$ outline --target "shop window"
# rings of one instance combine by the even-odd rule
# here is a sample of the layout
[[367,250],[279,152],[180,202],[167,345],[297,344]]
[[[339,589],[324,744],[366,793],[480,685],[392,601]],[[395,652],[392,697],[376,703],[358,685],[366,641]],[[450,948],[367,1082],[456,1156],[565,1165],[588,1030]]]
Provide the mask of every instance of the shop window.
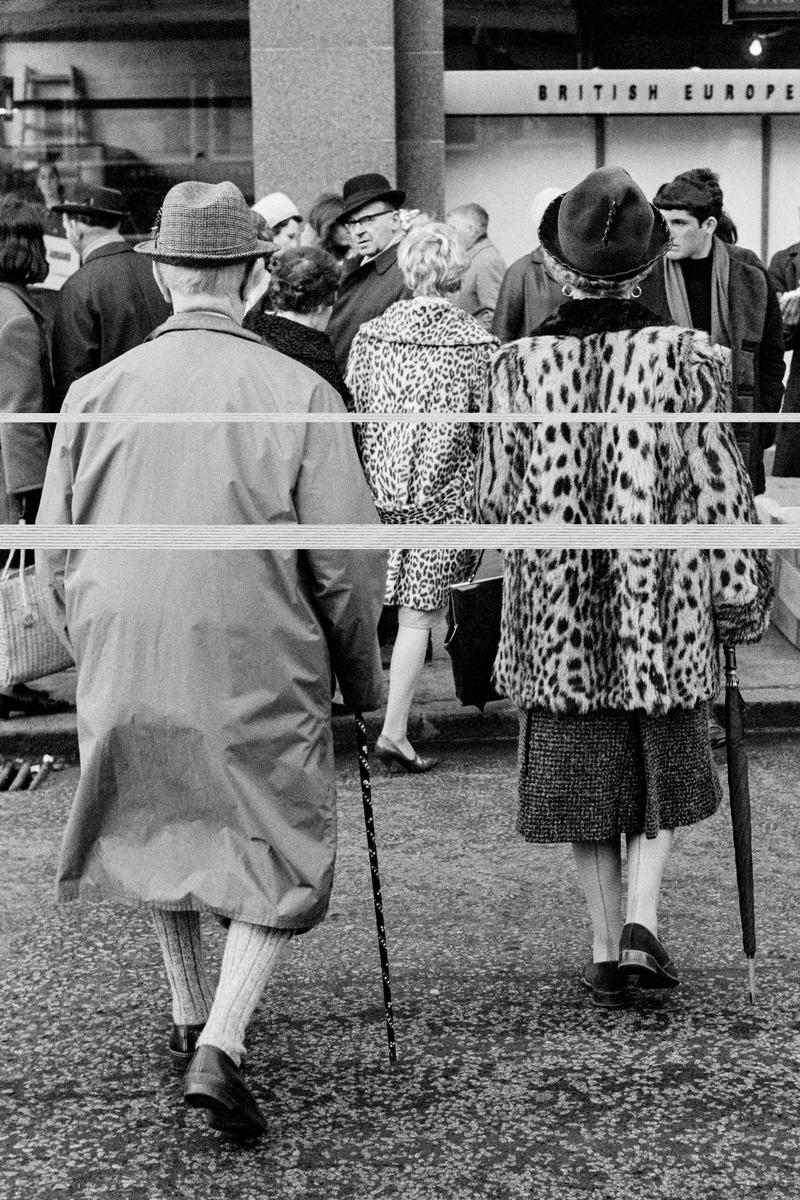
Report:
[[4,94],[14,102],[0,121],[0,190],[14,190],[52,204],[55,189],[79,182],[93,182],[121,189],[131,216],[122,230],[134,236],[148,232],[166,189],[183,179],[234,180],[252,201],[252,142],[248,10],[247,0],[175,0],[160,6],[128,0],[87,0],[66,6],[55,0],[42,0],[29,16],[22,12],[0,19],[0,75],[5,79]]

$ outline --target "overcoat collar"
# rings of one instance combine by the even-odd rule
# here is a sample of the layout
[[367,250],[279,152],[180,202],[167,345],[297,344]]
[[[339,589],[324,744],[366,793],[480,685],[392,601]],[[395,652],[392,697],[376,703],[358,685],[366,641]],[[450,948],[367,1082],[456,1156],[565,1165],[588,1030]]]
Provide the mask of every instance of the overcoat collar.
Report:
[[20,285],[4,282],[0,282],[0,287],[5,289],[16,295],[29,309],[40,322],[44,320],[43,312],[33,299],[26,288]]
[[124,240],[107,243],[94,249],[88,250],[82,259],[81,266],[93,260],[108,256],[117,255],[123,253],[133,252],[132,247]]
[[663,321],[658,316],[643,305],[634,300],[625,300],[614,298],[568,300],[534,330],[531,336],[547,335],[584,337],[596,334],[626,330],[636,330],[662,325]]
[[373,267],[378,275],[384,275],[397,261],[397,254],[400,241],[392,244],[366,263],[361,259],[355,262],[345,274],[347,279],[363,268]]
[[164,334],[192,330],[203,330],[233,335],[263,345],[262,340],[255,334],[245,329],[230,317],[214,312],[196,310],[172,315],[168,320],[151,332],[145,340],[150,341]]

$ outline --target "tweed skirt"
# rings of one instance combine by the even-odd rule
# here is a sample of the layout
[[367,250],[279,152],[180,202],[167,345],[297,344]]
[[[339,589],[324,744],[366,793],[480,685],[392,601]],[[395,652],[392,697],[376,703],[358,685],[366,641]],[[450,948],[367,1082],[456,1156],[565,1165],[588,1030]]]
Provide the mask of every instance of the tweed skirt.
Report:
[[531,842],[606,841],[624,834],[642,834],[653,838],[660,830],[693,824],[713,814],[721,801],[721,788],[710,745],[708,703],[701,703],[690,709],[675,709],[662,715],[606,710],[583,715],[563,715],[541,708],[520,711],[518,833]]

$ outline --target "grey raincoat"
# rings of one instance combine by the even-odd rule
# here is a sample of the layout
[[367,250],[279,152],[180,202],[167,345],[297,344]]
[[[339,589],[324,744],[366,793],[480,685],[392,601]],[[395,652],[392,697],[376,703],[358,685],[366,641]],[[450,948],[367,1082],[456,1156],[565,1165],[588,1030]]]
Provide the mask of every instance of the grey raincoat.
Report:
[[[157,548],[45,551],[36,557],[55,621],[72,643],[78,670],[77,698],[81,772],[58,863],[58,895],[183,910],[207,910],[257,924],[302,931],[324,918],[333,878],[336,840],[335,781],[330,720],[331,664],[347,701],[368,711],[381,705],[382,681],[376,631],[382,601],[384,555],[359,551],[173,550]],[[295,423],[135,424],[123,421],[105,424],[58,423],[37,523],[139,524],[378,523],[347,424]],[[321,411],[342,410],[341,399],[319,376],[267,347],[224,315],[193,313],[170,318],[148,341],[74,384],[63,412]]]

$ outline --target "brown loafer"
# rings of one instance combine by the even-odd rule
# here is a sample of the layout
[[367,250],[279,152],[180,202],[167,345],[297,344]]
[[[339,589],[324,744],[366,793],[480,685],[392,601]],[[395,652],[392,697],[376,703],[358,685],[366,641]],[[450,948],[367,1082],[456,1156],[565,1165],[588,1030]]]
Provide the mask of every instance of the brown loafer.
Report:
[[591,990],[591,1003],[598,1008],[607,1009],[619,1009],[625,1006],[626,1001],[625,986],[625,978],[619,973],[617,961],[607,961],[598,963],[590,962],[584,966],[581,978],[582,983]]
[[198,1038],[204,1027],[204,1024],[191,1025],[181,1025],[173,1024],[168,1044],[171,1063],[171,1072],[177,1076],[183,1076],[195,1052]]
[[207,1109],[210,1127],[242,1140],[258,1137],[266,1130],[267,1124],[253,1096],[232,1059],[220,1049],[212,1045],[202,1044],[197,1049],[185,1074],[183,1098],[187,1106]]
[[672,988],[678,986],[680,982],[675,965],[671,960],[666,949],[656,936],[642,924],[631,923],[624,926],[620,942],[619,971],[625,976],[637,974],[640,987],[653,989]]

